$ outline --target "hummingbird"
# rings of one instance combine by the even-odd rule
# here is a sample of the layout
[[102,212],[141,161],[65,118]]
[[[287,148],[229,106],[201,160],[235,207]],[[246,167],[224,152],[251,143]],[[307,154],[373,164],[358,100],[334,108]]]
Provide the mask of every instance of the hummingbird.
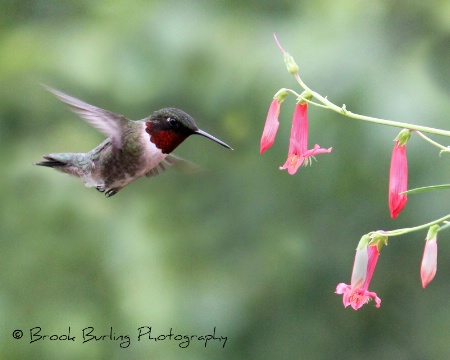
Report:
[[87,153],[52,153],[42,156],[45,160],[34,164],[49,167],[80,178],[86,187],[94,187],[108,197],[115,195],[124,187],[143,176],[150,177],[155,176],[165,170],[165,165],[179,165],[181,168],[186,161],[171,153],[189,136],[195,134],[208,138],[225,147],[232,150],[230,146],[204,131],[198,128],[193,118],[185,112],[176,108],[163,108],[154,112],[149,116],[141,120],[130,120],[125,117],[89,104],[55,89],[44,85],[46,89],[54,94],[60,100],[68,104],[70,109],[107,137],[103,142]]

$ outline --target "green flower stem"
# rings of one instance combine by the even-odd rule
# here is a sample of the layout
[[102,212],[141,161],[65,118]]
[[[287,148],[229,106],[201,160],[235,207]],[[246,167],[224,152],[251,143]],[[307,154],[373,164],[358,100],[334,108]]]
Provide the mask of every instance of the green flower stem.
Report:
[[437,231],[441,231],[445,229],[450,228],[450,222],[446,221],[445,220],[445,225],[441,226],[439,230]]
[[[412,130],[450,137],[450,131],[444,130],[423,126],[389,120],[372,117],[367,116],[353,113],[347,110],[344,105],[343,107],[340,107],[331,102],[326,98],[322,96],[308,87],[301,79],[297,71],[294,75],[297,81],[301,87],[312,95],[316,99],[323,104],[327,108],[334,111],[351,118],[368,122],[402,128],[406,128]],[[313,102],[309,102],[312,104],[322,106]]]
[[[444,146],[432,140],[423,134],[422,132],[445,136],[450,136],[450,131],[433,128],[417,125],[394,121],[366,116],[352,113],[345,108],[345,106],[339,107],[304,84],[297,71],[294,75],[299,85],[321,104],[316,103],[307,99],[303,99],[313,105],[329,109],[351,118],[364,121],[401,128],[405,128],[414,131],[425,140],[435,146],[442,150],[440,152],[449,152],[450,148]],[[428,229],[432,226],[445,222],[445,225],[440,227],[439,231],[450,227],[450,223],[446,221],[450,219],[450,214],[446,215],[446,216],[425,224],[413,227],[400,229],[389,231],[375,231],[368,234],[371,238],[376,235],[381,236],[398,236],[422,230]],[[298,97],[302,97],[295,92],[290,91]]]
[[301,95],[299,94],[295,91],[291,89],[284,89],[287,91],[291,93],[297,98],[301,98]]
[[444,152],[450,152],[450,148],[444,146],[429,138],[425,135],[420,132],[421,131],[417,131],[415,132],[425,140],[431,144],[441,149],[441,153]]
[[[373,235],[388,236],[398,236],[417,231],[428,229],[430,226],[437,225],[443,222],[446,222],[446,220],[450,219],[450,214],[447,215],[441,218],[428,223],[413,227],[409,228],[405,228],[389,231],[384,231],[380,232],[376,231],[369,233],[368,235],[372,237]],[[448,227],[450,227],[450,226],[447,222],[447,224],[443,226],[438,230],[440,231]]]

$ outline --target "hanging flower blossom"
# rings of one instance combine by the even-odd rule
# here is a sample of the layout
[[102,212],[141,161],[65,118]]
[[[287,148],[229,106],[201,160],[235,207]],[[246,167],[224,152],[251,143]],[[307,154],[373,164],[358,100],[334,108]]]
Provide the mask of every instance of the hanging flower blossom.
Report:
[[362,248],[358,247],[356,251],[353,269],[352,270],[351,283],[351,287],[354,289],[360,288],[364,283],[366,279],[367,275],[368,256],[367,245],[366,243]]
[[371,245],[369,246],[363,246],[362,248],[358,247],[355,257],[355,260],[352,274],[351,285],[343,283],[338,284],[336,290],[335,294],[343,294],[343,303],[345,307],[350,306],[355,310],[357,310],[372,299],[375,299],[376,307],[379,308],[381,304],[381,300],[375,292],[367,291],[374,272],[379,255],[378,245]]
[[433,280],[437,270],[437,232],[440,227],[436,225],[431,227],[430,228],[427,237],[421,265],[421,278],[423,289]]
[[308,150],[308,116],[307,112],[308,108],[308,103],[297,103],[294,112],[291,130],[288,158],[284,165],[280,167],[280,170],[287,169],[289,174],[291,175],[295,174],[299,167],[303,164],[308,164],[313,156],[324,153],[328,153],[332,151],[332,148],[327,149],[323,149],[318,145],[316,144],[313,149]]
[[410,130],[404,130],[397,136],[392,155],[390,168],[389,189],[389,206],[391,217],[395,219],[407,203],[407,195],[400,193],[407,191],[408,183],[408,167],[406,153],[406,143],[410,136]]
[[277,99],[273,99],[269,109],[261,139],[260,150],[260,155],[265,151],[270,147],[271,147],[274,142],[275,138],[279,126],[278,115],[279,117],[281,103]]
[[287,93],[286,89],[280,89],[275,95],[270,105],[265,124],[260,144],[260,155],[273,145],[275,138],[279,125],[278,116],[279,116],[281,104],[288,93]]

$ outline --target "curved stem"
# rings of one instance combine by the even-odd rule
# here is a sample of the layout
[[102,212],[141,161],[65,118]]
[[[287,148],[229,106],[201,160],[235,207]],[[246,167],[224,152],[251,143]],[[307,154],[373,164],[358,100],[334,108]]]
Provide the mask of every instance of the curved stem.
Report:
[[[433,225],[437,225],[440,223],[444,222],[449,219],[450,219],[450,214],[447,215],[441,218],[428,223],[413,227],[409,228],[405,228],[389,231],[384,231],[382,232],[374,231],[370,233],[368,235],[375,234],[383,236],[397,236],[402,235],[413,232],[426,229]],[[443,226],[440,230],[444,229],[444,227]],[[446,225],[445,228],[447,227]]]
[[421,132],[419,131],[417,131],[415,132],[425,140],[431,144],[441,149],[441,153],[444,152],[450,152],[450,150],[449,148],[442,145],[431,139],[425,135]]
[[323,104],[329,109],[354,119],[378,124],[385,125],[402,128],[406,128],[412,130],[450,137],[450,131],[433,128],[424,126],[406,123],[383,119],[362,115],[353,113],[345,109],[345,105],[342,107],[340,107],[331,102],[326,98],[322,96],[308,87],[301,79],[297,71],[294,75],[297,81],[302,88],[307,91],[315,98]]

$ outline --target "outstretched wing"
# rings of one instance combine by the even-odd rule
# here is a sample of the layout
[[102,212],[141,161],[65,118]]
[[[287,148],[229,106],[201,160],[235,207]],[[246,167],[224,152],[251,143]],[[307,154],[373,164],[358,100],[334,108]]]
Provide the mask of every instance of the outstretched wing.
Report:
[[175,169],[183,173],[190,174],[200,171],[200,167],[192,162],[185,160],[173,154],[169,154],[168,156],[155,167],[149,171],[146,175],[146,177],[153,177],[165,171],[167,166],[174,166]]
[[43,84],[46,89],[56,95],[58,99],[69,105],[72,111],[73,111],[102,133],[111,138],[111,141],[114,147],[120,149],[122,146],[122,130],[121,123],[129,121],[122,116],[86,103],[76,98]]

